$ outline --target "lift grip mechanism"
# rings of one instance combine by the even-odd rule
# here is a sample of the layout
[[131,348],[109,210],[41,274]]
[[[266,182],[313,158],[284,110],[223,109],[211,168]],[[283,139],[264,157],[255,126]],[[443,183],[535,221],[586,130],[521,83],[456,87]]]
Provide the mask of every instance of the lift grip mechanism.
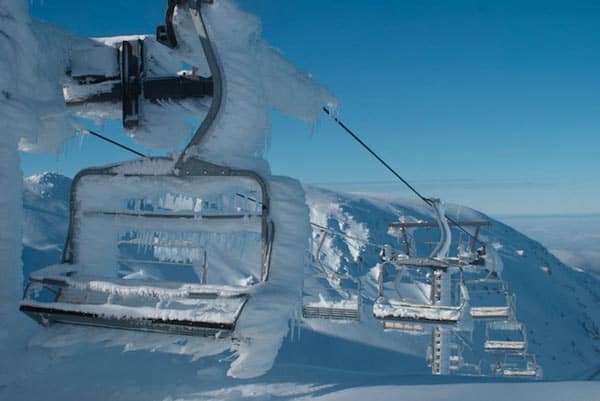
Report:
[[[122,123],[125,128],[135,128],[139,123],[140,117],[140,96],[150,101],[173,100],[192,98],[213,97],[214,87],[213,78],[197,76],[194,68],[191,74],[163,77],[146,77],[144,65],[144,41],[139,40],[122,41],[115,51],[119,67],[118,76],[104,76],[80,74],[72,77],[78,87],[83,87],[77,95],[70,97],[65,96],[66,105],[74,105],[98,102],[122,102]],[[164,24],[157,27],[156,41],[170,48],[176,48],[178,44],[173,25],[173,19],[176,6],[192,5],[197,7],[201,3],[212,3],[212,0],[169,0]]]
[[[80,76],[76,78],[80,86],[90,86],[91,94],[65,100],[68,105],[74,105],[95,102],[122,102],[123,124],[124,128],[133,128],[139,124],[139,104],[140,96],[151,101],[191,98],[199,98],[207,96],[213,96],[213,82],[212,78],[185,75],[181,76],[149,78],[144,77],[144,46],[141,40],[123,41],[118,52],[120,71],[120,76],[101,79],[84,76]],[[93,86],[107,82],[113,83],[108,86],[104,85],[98,90],[94,90]]]

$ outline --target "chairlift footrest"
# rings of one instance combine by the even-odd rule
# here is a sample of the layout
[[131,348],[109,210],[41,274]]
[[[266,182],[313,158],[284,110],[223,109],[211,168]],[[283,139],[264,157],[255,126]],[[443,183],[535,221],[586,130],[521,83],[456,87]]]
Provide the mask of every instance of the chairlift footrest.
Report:
[[304,318],[311,319],[315,318],[319,319],[332,320],[351,320],[356,321],[360,320],[360,316],[359,311],[354,309],[336,308],[321,307],[309,306],[303,306],[302,310],[302,314]]

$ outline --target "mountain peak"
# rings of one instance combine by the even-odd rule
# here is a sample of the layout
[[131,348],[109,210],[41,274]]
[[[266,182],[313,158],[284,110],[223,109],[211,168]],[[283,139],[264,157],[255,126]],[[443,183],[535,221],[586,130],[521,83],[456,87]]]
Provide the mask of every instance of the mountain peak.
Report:
[[65,176],[55,172],[44,172],[35,174],[25,178],[24,181],[25,190],[37,195],[43,199],[49,198],[68,199],[72,180]]

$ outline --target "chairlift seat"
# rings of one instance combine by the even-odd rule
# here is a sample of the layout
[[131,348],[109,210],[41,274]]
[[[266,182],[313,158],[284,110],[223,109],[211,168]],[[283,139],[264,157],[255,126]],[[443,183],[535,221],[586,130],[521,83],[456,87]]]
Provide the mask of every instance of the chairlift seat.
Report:
[[423,324],[403,321],[397,320],[383,320],[383,326],[384,330],[390,330],[402,332],[404,333],[415,334],[419,335],[425,333],[425,328]]
[[[170,334],[224,337],[233,331],[255,284],[268,279],[274,228],[269,218],[269,199],[266,186],[261,177],[252,172],[231,169],[196,160],[191,174],[181,177],[157,168],[163,165],[170,166],[173,162],[161,157],[82,171],[73,181],[70,228],[62,264],[43,269],[30,275],[20,310],[43,325],[58,323],[166,333]],[[156,175],[139,173],[150,167]]]
[[[78,275],[71,270],[64,270],[65,274],[59,274],[61,266],[52,266],[51,268],[36,272],[31,275],[25,298],[20,305],[20,310],[43,325],[58,323],[126,329],[133,329],[151,332],[165,332],[171,334],[211,336],[225,336],[231,332],[248,298],[244,289],[217,286],[102,278]],[[43,296],[45,291],[54,293],[54,299]]]
[[314,318],[330,320],[341,320],[356,321],[360,320],[360,314],[358,308],[354,305],[351,306],[342,304],[331,303],[323,306],[318,306],[309,304],[302,307],[302,313],[303,317],[309,319]]
[[499,362],[494,368],[494,374],[498,376],[521,378],[535,378],[540,379],[543,375],[542,368],[538,365],[534,354],[516,353],[512,353],[506,355],[503,361]]
[[523,369],[515,368],[508,368],[508,367],[500,370],[500,374],[503,376],[510,377],[537,377],[538,375],[537,369],[533,368],[527,368]]
[[486,339],[484,345],[485,351],[525,351],[527,347],[527,339],[525,329],[522,323],[511,321],[505,321],[501,322],[491,322],[486,325]]
[[[357,279],[349,276],[334,274],[318,274],[305,278],[303,285],[303,294],[302,317],[308,319],[320,319],[342,321],[356,321],[360,320],[360,308],[361,304],[360,283]],[[343,285],[343,281],[350,283],[352,288]]]
[[499,340],[487,340],[484,345],[486,350],[502,350],[521,351],[525,350],[527,346],[527,341],[521,341],[507,340],[503,341]]
[[377,300],[373,306],[373,314],[376,319],[395,320],[424,321],[444,323],[455,323],[459,321],[461,317],[463,305],[455,306],[421,304],[417,304],[393,300]]
[[470,315],[474,318],[479,319],[488,319],[509,318],[511,314],[511,310],[510,306],[500,306],[496,307],[490,306],[482,306],[478,307],[471,307],[470,311]]
[[[448,275],[450,287],[447,292],[451,299],[446,299],[444,304],[440,302],[441,296],[434,303],[435,294],[440,292],[441,284],[437,285],[432,282],[426,269],[418,270],[392,265],[393,269],[392,275],[386,272],[386,265],[381,265],[378,277],[378,298],[373,306],[373,314],[375,318],[382,320],[401,320],[446,323],[453,324],[460,320],[464,306],[464,290],[461,279],[453,281]],[[450,274],[448,271],[440,274]]]

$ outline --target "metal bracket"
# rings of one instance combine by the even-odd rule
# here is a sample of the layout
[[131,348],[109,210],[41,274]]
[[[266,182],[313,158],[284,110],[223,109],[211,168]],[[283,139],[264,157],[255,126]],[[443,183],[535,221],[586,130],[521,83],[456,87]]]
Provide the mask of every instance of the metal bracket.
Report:
[[143,42],[139,39],[136,41],[123,41],[121,46],[120,57],[121,93],[122,105],[122,123],[125,128],[132,128],[138,125],[139,121],[139,97],[141,93],[141,86],[144,54],[143,53]]
[[[139,126],[140,116],[140,97],[152,101],[170,99],[201,98],[206,96],[213,97],[215,81],[220,79],[218,72],[215,79],[215,69],[213,65],[209,66],[213,77],[198,77],[193,69],[191,74],[185,74],[177,76],[151,78],[145,77],[145,66],[144,42],[139,39],[130,41],[122,41],[115,50],[120,70],[114,72],[115,76],[99,76],[91,71],[88,75],[79,71],[77,76],[68,73],[82,90],[75,91],[76,94],[69,97],[65,94],[65,101],[67,105],[74,105],[99,102],[122,102],[122,124],[127,130]],[[165,23],[157,28],[157,41],[169,47],[173,48],[177,46],[177,40],[173,26],[173,15],[176,6],[182,6],[186,5],[193,8],[193,14],[198,11],[201,3],[213,3],[208,0],[195,1],[175,0],[168,0],[168,7],[166,12]],[[212,52],[212,48],[203,43],[205,52]],[[212,54],[206,56],[211,60]]]

